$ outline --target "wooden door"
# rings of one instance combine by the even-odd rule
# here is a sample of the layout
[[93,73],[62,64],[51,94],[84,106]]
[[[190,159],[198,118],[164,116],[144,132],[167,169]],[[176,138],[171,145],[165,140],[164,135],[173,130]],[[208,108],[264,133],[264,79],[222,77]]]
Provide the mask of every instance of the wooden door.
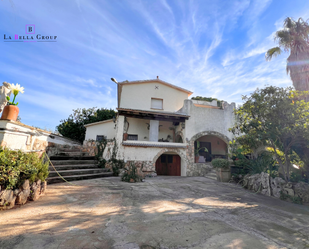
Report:
[[161,155],[156,162],[156,171],[158,175],[162,175],[179,176],[181,175],[181,161],[180,156],[176,155],[171,155],[163,154],[165,155]]

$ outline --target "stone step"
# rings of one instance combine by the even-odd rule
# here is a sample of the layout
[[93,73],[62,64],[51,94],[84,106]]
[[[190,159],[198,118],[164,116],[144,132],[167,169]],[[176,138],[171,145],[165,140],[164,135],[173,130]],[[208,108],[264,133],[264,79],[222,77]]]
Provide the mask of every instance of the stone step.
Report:
[[59,149],[60,154],[62,152],[80,152],[81,150],[77,148],[66,148],[68,149],[64,148],[60,148],[62,149]]
[[95,157],[93,156],[62,156],[58,155],[56,156],[52,156],[51,155],[50,160],[95,160]]
[[216,171],[210,171],[209,173],[205,175],[205,177],[213,180],[217,180],[217,176]]
[[57,172],[58,172],[61,176],[71,176],[80,175],[91,174],[95,174],[105,172],[107,171],[105,169],[97,168],[91,168],[89,169],[83,169],[65,170],[60,170],[54,171],[50,171],[49,176],[49,177],[53,177],[58,176]]
[[[113,176],[113,172],[101,172],[103,173],[90,174],[82,175],[64,176],[63,178],[68,181],[73,181],[89,179],[97,178],[108,177]],[[63,179],[58,176],[56,177],[48,177],[47,179],[47,183],[49,184],[65,182]]]
[[51,160],[51,161],[54,166],[57,165],[75,165],[79,164],[78,165],[82,164],[86,165],[87,164],[93,164],[93,165],[97,164],[97,161],[95,160]]
[[205,177],[209,179],[216,180],[217,180],[217,176],[208,175],[208,174],[203,177]]
[[[61,170],[78,169],[96,168],[97,168],[97,165],[95,164],[77,164],[75,165],[54,165],[54,166],[58,171]],[[50,164],[49,169],[50,171],[54,171],[54,169]]]
[[86,152],[76,151],[71,152],[73,151],[69,152],[57,152],[59,153],[55,156],[63,156],[76,157],[89,156],[89,153]]

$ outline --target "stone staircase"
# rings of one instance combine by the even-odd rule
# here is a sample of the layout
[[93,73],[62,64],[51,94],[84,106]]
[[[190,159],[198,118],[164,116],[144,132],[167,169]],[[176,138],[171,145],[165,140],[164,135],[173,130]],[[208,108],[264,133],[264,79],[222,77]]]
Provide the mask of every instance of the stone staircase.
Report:
[[210,172],[205,175],[205,177],[213,180],[217,180],[217,175],[215,170],[213,168]]
[[209,169],[212,169],[205,175],[203,176],[205,177],[213,180],[217,180],[217,176],[216,171],[213,167],[211,163],[212,162],[209,162],[205,164],[207,165]]
[[108,169],[98,167],[94,156],[89,156],[89,154],[82,152],[78,149],[63,149],[58,155],[50,157],[52,163],[57,171],[57,172],[54,169],[50,164],[49,168],[50,172],[47,180],[48,184],[59,183],[64,181],[57,173],[58,172],[64,179],[68,181],[72,181],[88,179],[106,177],[112,176],[113,174],[112,172],[108,172]]

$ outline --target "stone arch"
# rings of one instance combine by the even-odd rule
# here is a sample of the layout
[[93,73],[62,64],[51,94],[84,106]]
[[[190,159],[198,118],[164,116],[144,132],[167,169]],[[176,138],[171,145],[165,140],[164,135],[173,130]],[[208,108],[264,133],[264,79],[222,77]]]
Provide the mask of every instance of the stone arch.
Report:
[[178,149],[169,148],[165,148],[165,149],[160,150],[153,159],[153,165],[154,169],[155,167],[156,162],[161,155],[165,153],[172,152],[176,153],[180,156],[181,160],[181,176],[186,176],[187,169],[187,165],[189,165],[189,161],[185,154],[185,153]]
[[190,140],[190,142],[195,141],[201,137],[208,135],[211,135],[219,137],[221,139],[227,144],[229,143],[230,139],[226,136],[221,133],[214,131],[202,131],[204,132],[200,132],[193,136]]
[[188,150],[188,155],[190,159],[189,159],[191,163],[194,163],[194,142],[201,137],[205,136],[210,135],[216,136],[224,141],[227,145],[228,146],[230,139],[225,135],[221,133],[214,131],[203,131],[198,133],[193,136],[192,137],[188,142],[189,143]]

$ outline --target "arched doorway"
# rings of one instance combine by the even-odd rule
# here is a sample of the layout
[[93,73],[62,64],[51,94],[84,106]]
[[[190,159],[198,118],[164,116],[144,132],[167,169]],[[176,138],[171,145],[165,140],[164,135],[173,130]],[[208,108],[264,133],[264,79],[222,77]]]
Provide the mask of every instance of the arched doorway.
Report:
[[156,161],[155,166],[157,174],[158,175],[180,176],[181,176],[181,160],[180,156],[176,153],[171,152],[167,152],[162,154],[161,154],[159,158]]
[[[194,139],[194,152],[198,152],[195,156],[195,163],[201,163],[210,162],[213,160],[211,159],[219,158],[223,158],[227,159],[228,157],[228,143],[225,138],[216,134],[202,134]],[[208,149],[207,150],[206,152],[204,148]]]

